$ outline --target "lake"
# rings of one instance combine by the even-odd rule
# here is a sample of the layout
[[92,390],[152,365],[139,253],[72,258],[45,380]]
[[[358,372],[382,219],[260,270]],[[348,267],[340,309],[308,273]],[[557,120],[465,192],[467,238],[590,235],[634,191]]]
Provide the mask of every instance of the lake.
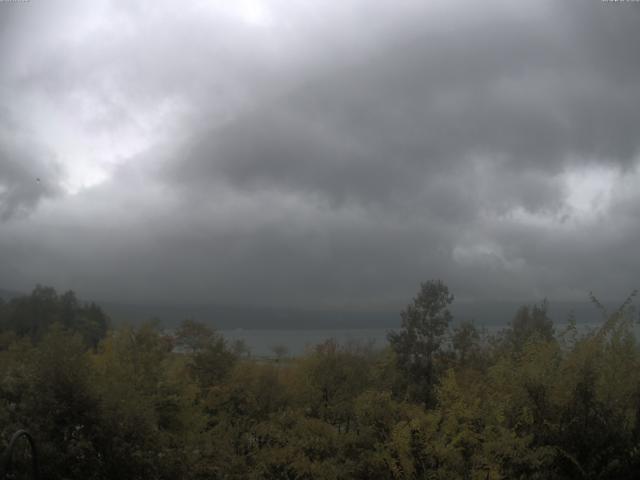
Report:
[[[331,338],[335,339],[340,343],[355,341],[362,343],[372,342],[375,348],[384,348],[387,344],[387,333],[393,330],[389,328],[371,328],[367,329],[224,329],[220,331],[229,342],[233,342],[237,340],[243,340],[249,348],[253,356],[274,356],[273,346],[283,346],[287,348],[288,354],[294,356],[303,354],[309,348]],[[603,323],[590,322],[577,325],[579,331],[583,333],[598,327]],[[506,325],[485,326],[486,333],[493,334],[506,327]],[[566,323],[555,324],[556,334],[566,328]],[[636,324],[634,329],[636,336],[640,335],[640,327]],[[481,325],[476,326],[481,329]]]
[[386,335],[392,329],[316,329],[302,330],[298,329],[286,330],[267,329],[263,330],[253,329],[235,329],[220,331],[229,342],[233,342],[237,340],[243,340],[251,350],[251,354],[255,356],[273,356],[272,346],[283,346],[287,348],[289,355],[302,355],[307,348],[318,344],[328,339],[333,338],[342,343],[350,341],[367,342],[373,342],[375,347],[383,348],[387,344]]

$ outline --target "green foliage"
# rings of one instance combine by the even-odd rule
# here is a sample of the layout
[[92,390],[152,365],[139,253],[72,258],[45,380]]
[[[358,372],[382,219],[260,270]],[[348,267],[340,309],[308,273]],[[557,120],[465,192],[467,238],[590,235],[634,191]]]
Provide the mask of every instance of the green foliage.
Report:
[[507,341],[511,343],[511,347],[516,351],[521,350],[527,342],[533,337],[546,341],[551,341],[554,337],[554,332],[553,323],[548,314],[548,303],[545,299],[540,305],[526,305],[519,308],[511,323],[510,327],[506,332]]
[[[640,468],[640,348],[633,333],[634,317],[630,301],[604,318],[601,327],[581,334],[574,320],[556,336],[545,305],[520,308],[506,334],[493,340],[483,337],[471,323],[461,322],[449,329],[451,295],[441,282],[429,282],[403,314],[402,332],[393,337],[390,347],[380,351],[355,343],[343,345],[329,339],[299,358],[254,359],[228,344],[219,333],[195,321],[186,321],[170,336],[153,324],[111,330],[96,343],[87,336],[86,307],[79,307],[74,296],[39,287],[29,299],[0,303],[3,330],[0,339],[0,442],[6,442],[15,429],[26,428],[33,433],[40,449],[44,478],[77,479],[237,479],[362,480],[635,479]],[[425,384],[430,395],[427,406],[424,400]]]
[[13,298],[8,302],[0,303],[0,332],[12,332],[19,336],[28,337],[36,341],[40,339],[54,323],[58,323],[71,331],[79,333],[87,346],[96,348],[101,339],[107,334],[109,319],[99,306],[94,303],[81,305],[72,290],[60,295],[52,288],[38,285],[30,295]]
[[220,335],[205,325],[191,320],[184,320],[174,335],[175,345],[185,353],[190,354],[187,361],[188,370],[190,374],[204,390],[219,383],[228,376],[242,350],[242,345],[229,348],[224,338]]
[[448,308],[454,298],[445,284],[438,280],[421,283],[420,290],[417,295],[401,314],[402,323],[400,332],[391,332],[388,337],[391,347],[396,354],[398,367],[406,375],[411,397],[424,402],[428,407],[434,401],[433,390],[436,381],[435,356],[440,350],[452,318],[451,314]]
[[464,321],[453,328],[451,339],[451,344],[456,361],[458,365],[463,366],[474,365],[478,366],[482,364],[482,351],[480,343],[481,338],[481,334],[472,322]]

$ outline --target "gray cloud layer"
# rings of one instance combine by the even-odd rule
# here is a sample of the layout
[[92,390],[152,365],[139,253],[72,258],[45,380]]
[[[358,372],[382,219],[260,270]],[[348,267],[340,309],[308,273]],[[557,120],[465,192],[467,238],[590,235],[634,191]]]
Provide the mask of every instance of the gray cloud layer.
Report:
[[103,298],[317,306],[396,306],[410,297],[420,280],[442,276],[464,298],[582,298],[592,289],[606,296],[621,296],[637,285],[639,266],[634,247],[639,234],[640,61],[635,52],[640,36],[640,7],[634,3],[564,2],[402,2],[350,0],[345,2],[251,2],[200,4],[182,8],[171,2],[102,2],[82,7],[64,2],[2,6],[0,55],[7,67],[0,75],[0,194],[0,286],[24,288],[40,280]]
[[0,221],[5,221],[13,217],[27,214],[31,209],[35,208],[41,198],[53,196],[60,191],[56,184],[59,176],[59,172],[56,164],[51,158],[51,153],[40,147],[24,136],[8,111],[0,109]]

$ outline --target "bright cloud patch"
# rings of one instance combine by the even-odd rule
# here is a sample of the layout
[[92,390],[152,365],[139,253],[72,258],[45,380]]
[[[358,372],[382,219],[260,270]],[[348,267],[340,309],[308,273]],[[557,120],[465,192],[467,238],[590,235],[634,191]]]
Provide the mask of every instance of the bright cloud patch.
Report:
[[597,165],[568,170],[564,175],[564,179],[566,191],[566,204],[571,215],[575,215],[579,220],[591,220],[608,211],[612,201],[616,186],[622,181],[619,169],[611,167]]

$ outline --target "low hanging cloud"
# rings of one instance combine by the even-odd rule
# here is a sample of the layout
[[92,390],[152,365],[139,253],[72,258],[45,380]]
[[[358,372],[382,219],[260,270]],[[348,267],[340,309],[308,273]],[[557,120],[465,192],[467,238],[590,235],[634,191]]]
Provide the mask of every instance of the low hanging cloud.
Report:
[[[635,287],[640,265],[634,261],[634,239],[640,235],[639,200],[640,65],[634,47],[639,40],[640,7],[598,2],[502,2],[368,2],[353,0],[336,4],[273,1],[197,2],[179,8],[171,2],[140,3],[104,1],[76,8],[65,2],[11,8],[12,24],[4,31],[2,53],[8,67],[0,73],[0,90],[12,119],[0,124],[0,260],[8,266],[0,276],[0,286],[20,288],[43,281],[102,298],[314,306],[396,306],[407,300],[420,280],[442,276],[462,298],[530,299],[534,297],[583,298],[590,289],[618,297]],[[43,28],[31,38],[24,32],[37,24]]]

